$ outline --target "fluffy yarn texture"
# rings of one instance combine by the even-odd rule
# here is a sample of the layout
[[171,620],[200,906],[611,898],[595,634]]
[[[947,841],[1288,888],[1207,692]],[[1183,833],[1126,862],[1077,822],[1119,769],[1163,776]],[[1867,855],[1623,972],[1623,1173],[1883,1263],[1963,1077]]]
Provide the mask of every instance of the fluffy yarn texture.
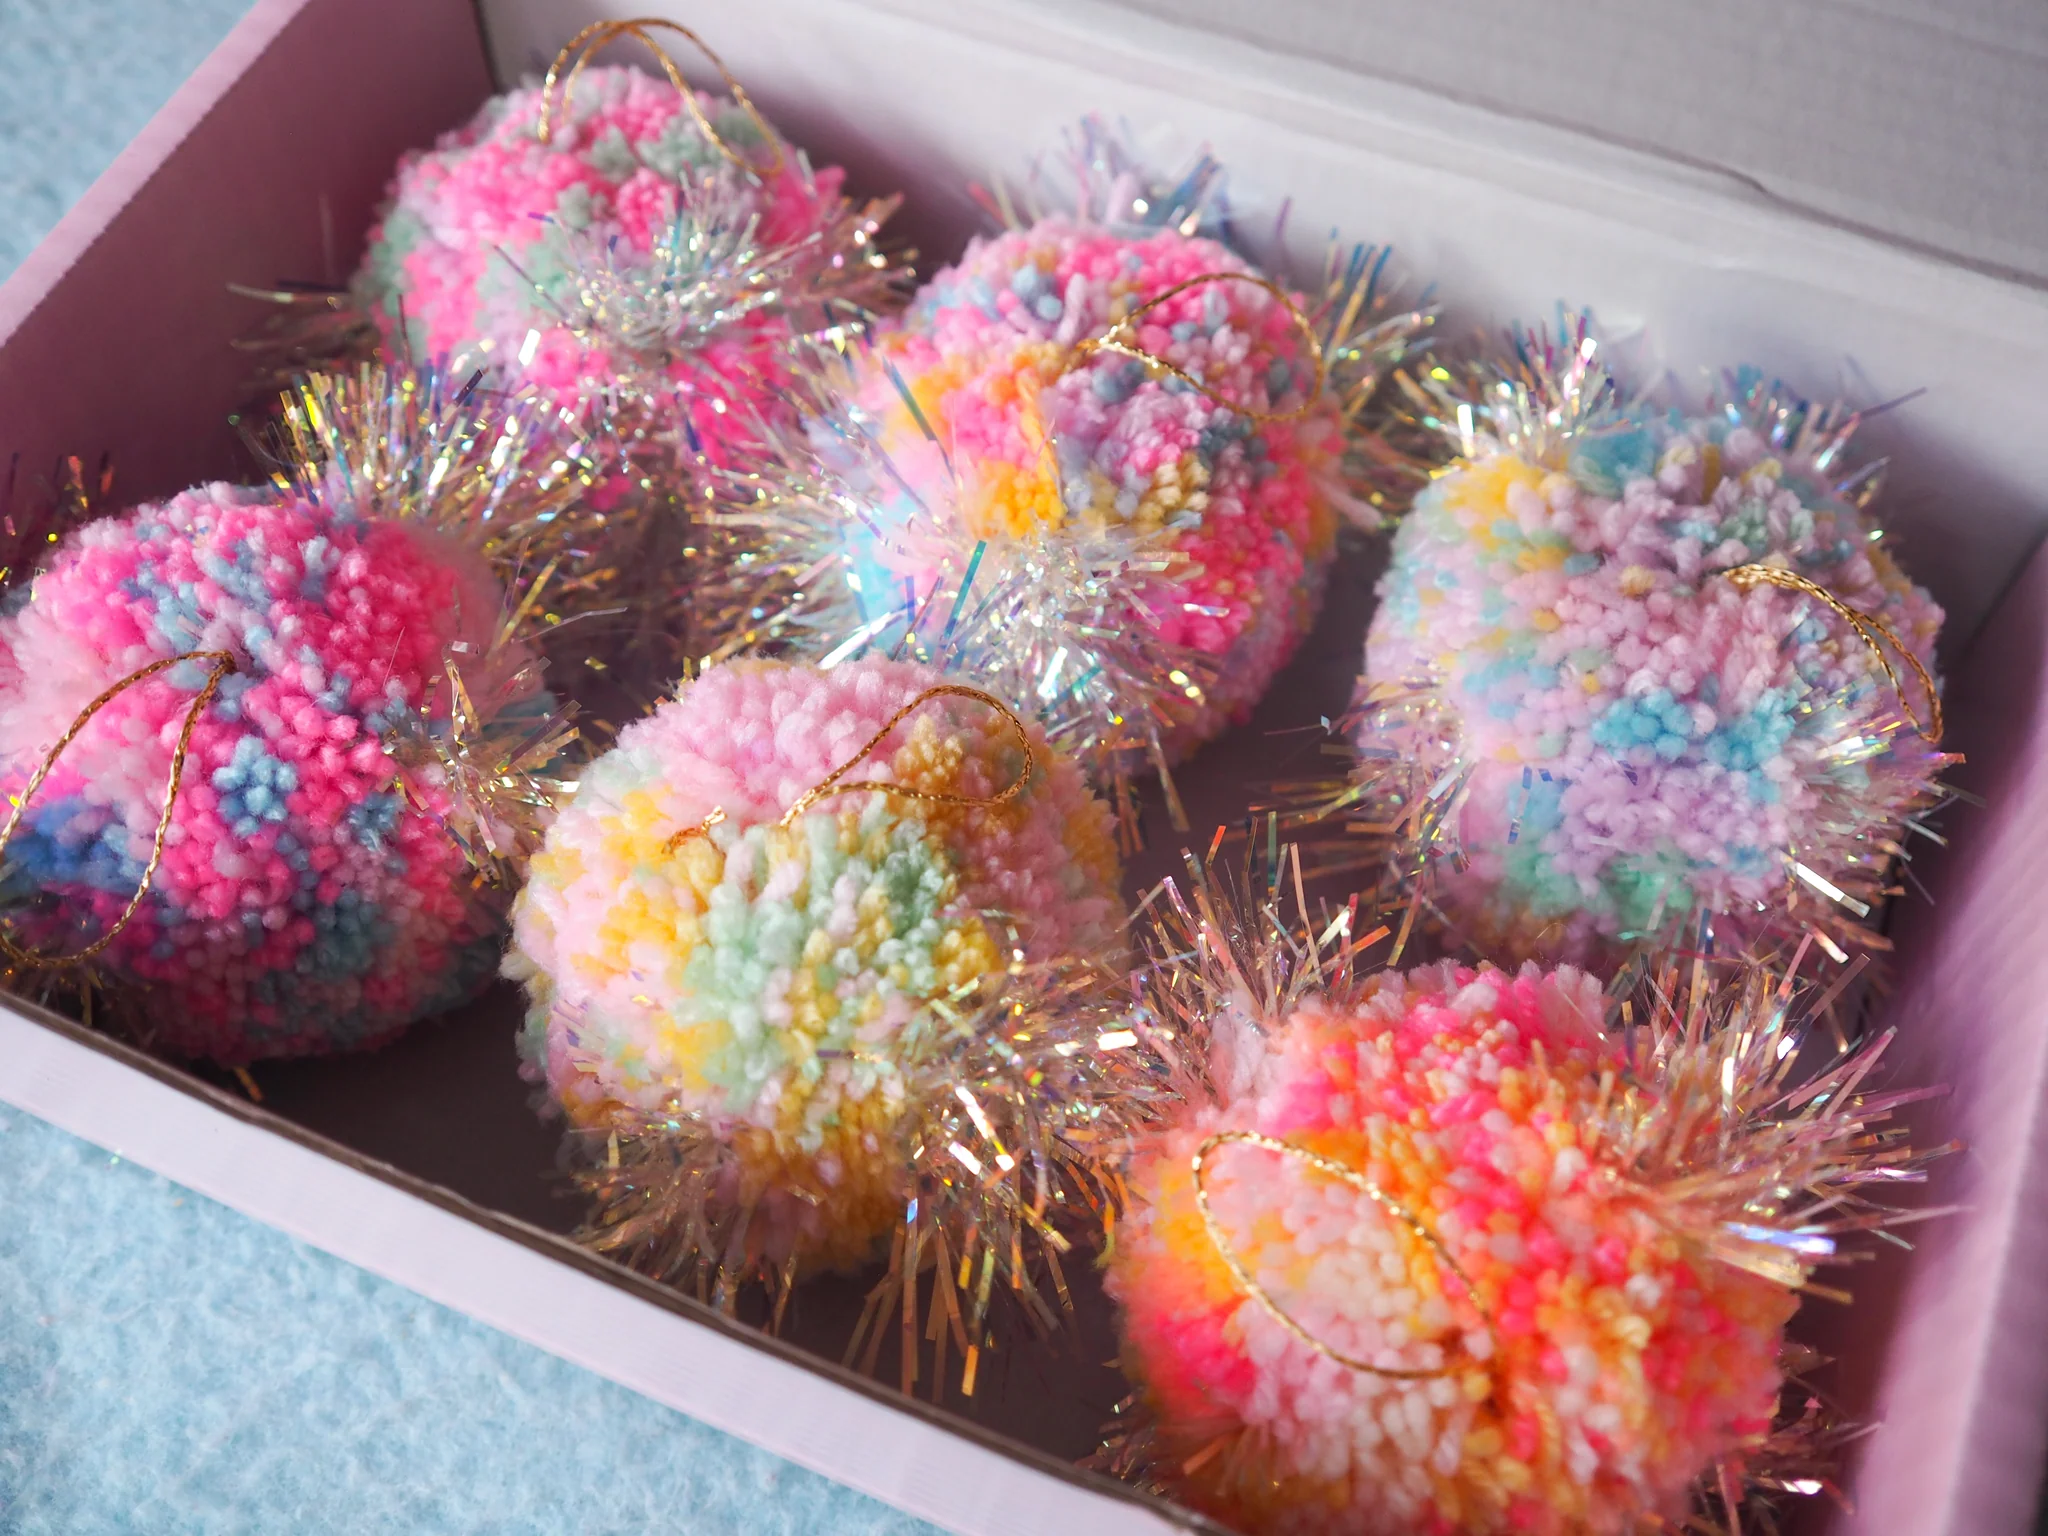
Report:
[[[529,87],[494,97],[470,123],[401,161],[354,285],[388,345],[436,362],[456,377],[481,366],[538,388],[594,425],[624,378],[656,391],[696,448],[721,464],[757,414],[783,411],[789,320],[773,307],[715,317],[680,355],[667,356],[665,335],[633,335],[585,314],[592,277],[642,274],[652,308],[664,284],[663,258],[686,197],[714,201],[716,223],[734,229],[756,220],[754,243],[785,247],[815,234],[841,210],[839,168],[812,171],[795,151],[786,151],[781,171],[763,180],[737,172],[703,132],[671,83],[627,67],[592,67],[555,98],[550,143],[539,139],[541,92]],[[765,165],[774,149],[732,101],[700,94],[698,103],[728,145]]]
[[[230,650],[239,663],[195,725],[161,865],[134,920],[94,964],[132,988],[157,1048],[226,1064],[374,1045],[421,1016],[459,1001],[491,976],[502,921],[439,817],[445,807],[430,775],[401,778],[381,735],[429,702],[451,651],[482,654],[495,631],[504,596],[477,559],[418,526],[368,518],[297,496],[214,484],[86,526],[70,538],[0,623],[0,789],[16,799],[78,713],[103,690],[152,661],[197,650]],[[17,922],[16,939],[67,952],[114,921],[140,883],[161,812],[174,748],[208,668],[189,662],[127,689],[101,708],[44,781],[7,850],[7,885],[40,898]]]
[[[1789,1290],[1698,1254],[1660,1222],[1653,1198],[1604,1157],[1596,1119],[1623,1056],[1599,1032],[1600,986],[1571,969],[1511,975],[1445,964],[1379,978],[1350,1011],[1311,998],[1269,1038],[1242,1039],[1219,1065],[1220,1102],[1196,1107],[1139,1149],[1130,1173],[1131,1206],[1117,1227],[1107,1282],[1121,1306],[1125,1364],[1149,1401],[1176,1495],[1248,1532],[1343,1536],[1629,1532],[1640,1515],[1682,1513],[1687,1487],[1714,1457],[1768,1428],[1779,1384],[1778,1343],[1795,1301]],[[1347,1367],[1302,1342],[1238,1284],[1205,1229],[1196,1203],[1192,1159],[1209,1136],[1255,1131],[1356,1170],[1402,1215],[1341,1180],[1268,1148],[1236,1143],[1212,1149],[1203,1177],[1215,1216],[1239,1260],[1278,1307],[1327,1348],[1385,1369],[1443,1373],[1410,1380]]]
[[[1559,471],[1506,452],[1461,463],[1429,485],[1399,529],[1368,642],[1359,745],[1369,758],[1442,752],[1468,769],[1454,836],[1464,862],[1439,861],[1435,898],[1462,935],[1488,957],[1603,963],[1632,944],[1687,933],[1696,914],[1720,916],[1726,942],[1786,903],[1794,856],[1833,884],[1874,894],[1885,855],[1875,846],[1924,795],[1943,758],[1907,721],[1929,707],[1903,658],[1893,657],[1906,698],[1850,624],[1808,595],[1764,584],[1745,591],[1723,573],[1757,561],[1780,564],[1890,627],[1930,670],[1942,611],[1895,567],[1863,513],[1827,492],[1825,477],[1744,425],[1659,418],[1582,434]],[[1378,715],[1370,704],[1375,688],[1421,701]],[[1389,718],[1429,739],[1427,747],[1384,728]]]
[[[1112,538],[1143,550],[1123,604],[1129,622],[1210,663],[1203,685],[1178,689],[1160,678],[1169,756],[1184,752],[1244,717],[1315,617],[1335,538],[1344,432],[1336,403],[1323,395],[1297,419],[1259,422],[1137,359],[1103,351],[1070,368],[1074,347],[1103,335],[1144,302],[1199,274],[1252,270],[1218,242],[1165,229],[1138,235],[1062,215],[971,243],[961,261],[936,275],[881,343],[858,397],[910,491],[952,535],[928,550],[890,538],[891,523],[909,520],[909,496],[878,509],[873,558],[885,570],[862,584],[876,614],[902,599],[903,584],[928,589],[936,561],[984,539],[999,548],[1041,538]],[[1317,383],[1313,358],[1285,303],[1251,282],[1229,281],[1197,286],[1148,312],[1126,341],[1198,378],[1223,401],[1281,413],[1300,406]]]
[[[1115,952],[1122,916],[1109,812],[1088,793],[1076,768],[1037,741],[1035,772],[1023,792],[1004,804],[966,808],[865,791],[824,798],[785,826],[783,815],[939,676],[921,667],[871,659],[827,671],[761,660],[712,667],[651,715],[631,725],[585,775],[573,804],[555,821],[517,905],[505,974],[526,984],[531,1000],[524,1051],[575,1124],[600,1127],[684,1114],[730,1148],[732,1185],[719,1196],[756,1212],[748,1239],[808,1265],[856,1262],[900,1216],[906,1154],[890,1131],[903,1108],[906,1059],[932,1034],[934,1008],[1012,963]],[[988,798],[1015,781],[1025,765],[1014,731],[984,704],[946,696],[928,701],[893,729],[851,776],[941,793]],[[717,810],[726,819],[671,845]]]

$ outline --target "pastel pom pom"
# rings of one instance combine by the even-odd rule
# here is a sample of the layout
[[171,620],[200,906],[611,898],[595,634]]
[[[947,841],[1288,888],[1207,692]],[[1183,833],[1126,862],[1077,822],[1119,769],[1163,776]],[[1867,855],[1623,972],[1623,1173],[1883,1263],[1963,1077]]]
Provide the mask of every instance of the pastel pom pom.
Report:
[[[96,697],[147,664],[197,651],[226,650],[236,663],[194,725],[159,868],[135,917],[93,963],[144,1011],[146,1036],[165,1052],[231,1064],[375,1045],[417,1018],[460,1001],[491,977],[502,916],[445,824],[453,801],[436,772],[407,773],[386,747],[436,696],[451,655],[493,656],[511,690],[489,704],[539,721],[549,709],[523,644],[494,645],[506,598],[480,557],[419,522],[363,516],[348,500],[211,484],[76,531],[0,621],[0,789],[17,801],[72,722]],[[206,664],[187,660],[121,691],[96,711],[25,808],[7,851],[7,885],[30,904],[11,923],[14,941],[64,953],[110,928],[144,878],[180,735],[210,674]]]
[[[987,539],[995,552],[1071,530],[1133,538],[1159,561],[1158,572],[1132,575],[1122,622],[1149,630],[1161,646],[1203,658],[1208,682],[1199,690],[1162,689],[1167,756],[1177,756],[1244,717],[1315,617],[1338,524],[1343,428],[1287,300],[1251,282],[1217,281],[1188,289],[1143,315],[1134,344],[1206,386],[1202,391],[1140,359],[1108,351],[1075,361],[1075,344],[1100,337],[1144,303],[1205,274],[1251,274],[1250,265],[1215,241],[1166,229],[1137,234],[1058,216],[972,243],[960,262],[934,276],[882,343],[858,395],[884,446],[927,507],[947,506],[965,546]],[[893,554],[885,531],[872,558],[917,591],[929,590],[937,576],[914,555]],[[871,581],[862,588],[886,604],[896,589]],[[1260,420],[1250,412],[1280,414],[1306,407],[1299,417]],[[948,500],[955,473],[962,495]]]
[[[1034,730],[1028,757],[1014,717],[954,693],[919,699],[941,679],[920,667],[870,658],[829,670],[746,660],[706,669],[593,763],[536,858],[517,906],[506,974],[525,983],[531,1000],[525,1054],[573,1125],[622,1135],[643,1163],[635,1185],[683,1188],[673,1210],[615,1234],[629,1248],[644,1237],[665,1272],[684,1273],[699,1259],[727,1281],[864,1261],[905,1212],[921,1061],[941,1049],[981,983],[1060,956],[1119,954],[1122,914],[1108,812]],[[959,1112],[960,1077],[932,1090]],[[805,796],[840,783],[898,786]]]
[[1321,291],[1303,298],[1206,233],[1220,171],[1210,160],[1178,184],[1152,185],[1089,125],[1077,212],[1049,214],[976,240],[861,346],[807,349],[801,382],[806,432],[768,432],[760,458],[718,478],[723,492],[696,540],[703,553],[692,618],[712,655],[765,649],[827,662],[870,650],[926,660],[1019,702],[1105,788],[1169,765],[1248,714],[1316,616],[1342,516],[1373,525],[1383,493],[1361,414],[1384,375],[1434,319],[1427,307],[1388,314],[1383,253],[1360,245],[1335,262]]
[[1430,482],[1399,529],[1368,640],[1355,722],[1363,822],[1403,826],[1411,836],[1389,852],[1404,879],[1425,866],[1428,895],[1456,937],[1503,964],[1528,957],[1606,965],[1660,944],[1723,953],[1788,951],[1814,928],[1836,955],[1858,943],[1889,882],[1890,849],[1909,819],[1940,799],[1939,705],[1931,680],[1941,609],[1896,567],[1867,511],[1868,473],[1844,471],[1843,449],[1856,418],[1785,399],[1745,375],[1725,413],[1703,418],[1608,409],[1553,437],[1482,425],[1480,447]]
[[[1711,1257],[1608,1131],[1607,1102],[1626,1059],[1599,1031],[1600,986],[1572,970],[1511,976],[1446,964],[1375,979],[1346,1001],[1304,997],[1262,1038],[1245,1034],[1219,1062],[1219,1094],[1142,1144],[1130,1171],[1131,1207],[1116,1228],[1107,1282],[1122,1311],[1123,1357],[1153,1419],[1154,1468],[1169,1493],[1253,1536],[1624,1533],[1642,1516],[1683,1514],[1688,1488],[1715,1457],[1761,1440],[1776,1408],[1780,1335],[1796,1301],[1791,1289]],[[1207,1229],[1196,1197],[1197,1157],[1220,1243]],[[1232,1273],[1226,1251],[1263,1292],[1262,1302]]]
[[811,167],[738,102],[699,94],[697,104],[725,147],[709,137],[670,82],[625,67],[591,67],[552,94],[548,140],[541,139],[543,91],[527,87],[494,98],[466,125],[401,162],[354,287],[389,349],[434,362],[458,378],[477,368],[542,392],[593,428],[623,408],[639,423],[682,453],[722,463],[758,415],[777,413],[786,385],[785,342],[806,320],[792,315],[822,299],[871,299],[886,276],[871,239],[891,204],[852,210],[841,196],[842,171]]

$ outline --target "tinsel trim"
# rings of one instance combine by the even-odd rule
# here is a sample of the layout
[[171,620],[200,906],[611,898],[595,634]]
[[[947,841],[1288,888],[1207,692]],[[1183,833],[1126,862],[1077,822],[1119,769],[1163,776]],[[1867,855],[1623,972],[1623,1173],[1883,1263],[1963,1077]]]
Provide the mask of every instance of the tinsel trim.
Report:
[[[893,1157],[902,1166],[901,1217],[886,1241],[889,1269],[872,1290],[846,1350],[847,1362],[873,1373],[890,1336],[897,1337],[899,1381],[907,1393],[923,1382],[936,1402],[947,1384],[949,1348],[960,1356],[958,1390],[972,1397],[981,1357],[1001,1336],[996,1309],[1007,1295],[1013,1316],[1034,1333],[1051,1333],[1073,1309],[1066,1274],[1077,1244],[1094,1247],[1121,1206],[1120,1154],[1133,1130],[1155,1114],[1171,1093],[1173,1045],[1124,1020],[1119,975],[1094,964],[1027,965],[1020,961],[952,998],[931,1000],[919,1032],[893,1042],[888,1062],[903,1075],[903,1108],[893,1124]],[[622,1111],[575,1134],[578,1183],[594,1204],[579,1241],[730,1312],[749,1285],[765,1288],[777,1329],[799,1274],[794,1258],[767,1251],[750,1207],[731,1198],[744,1181],[735,1139],[746,1131],[679,1110],[654,1117]]]
[[484,882],[513,883],[572,784],[565,774],[566,755],[576,738],[572,702],[535,708],[547,651],[564,625],[617,612],[620,587],[632,570],[619,524],[586,501],[597,467],[574,423],[527,394],[503,395],[452,382],[437,372],[360,364],[353,372],[305,377],[285,396],[269,451],[277,490],[366,517],[410,523],[476,552],[503,586],[505,604],[481,652],[446,656],[443,676],[418,709],[392,726],[384,741],[410,801],[425,806],[446,795],[445,827]]
[[[1628,1061],[1589,1129],[1608,1166],[1707,1262],[1726,1264],[1803,1294],[1846,1303],[1848,1293],[1815,1278],[1819,1270],[1865,1262],[1878,1239],[1906,1247],[1899,1229],[1949,1211],[1901,1206],[1891,1192],[1925,1182],[1927,1165],[1957,1147],[1915,1148],[1897,1113],[1942,1092],[1940,1088],[1877,1089],[1874,1080],[1894,1032],[1849,1044],[1835,1030],[1827,1012],[1845,982],[1819,983],[1788,967],[1751,966],[1720,986],[1706,963],[1673,959],[1655,974],[1638,965],[1610,985],[1608,1026]],[[1359,958],[1390,935],[1383,923],[1361,933],[1360,902],[1310,911],[1299,851],[1286,845],[1232,882],[1190,853],[1184,881],[1167,880],[1147,898],[1135,1021],[1154,1038],[1173,1041],[1182,1061],[1181,1092],[1215,1095],[1196,1063],[1216,1064],[1218,1033],[1276,1030],[1301,1003],[1317,995],[1341,1008],[1363,997],[1379,967]],[[1787,1343],[1781,1410],[1768,1432],[1701,1473],[1690,1514],[1677,1524],[1646,1517],[1639,1530],[1717,1536],[1776,1531],[1784,1497],[1832,1494],[1839,1450],[1867,1431],[1842,1419],[1802,1378],[1821,1362],[1801,1345]],[[1138,1394],[1122,1402],[1091,1465],[1172,1497],[1175,1473],[1219,1456],[1259,1464],[1257,1436],[1231,1422],[1165,1437]]]

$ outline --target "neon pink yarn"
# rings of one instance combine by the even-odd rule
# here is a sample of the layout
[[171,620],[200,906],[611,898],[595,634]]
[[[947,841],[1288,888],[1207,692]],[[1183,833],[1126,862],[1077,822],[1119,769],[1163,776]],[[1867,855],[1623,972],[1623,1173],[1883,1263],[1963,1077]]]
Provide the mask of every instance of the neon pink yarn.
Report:
[[[1608,1143],[1604,1115],[1625,1056],[1600,1030],[1600,983],[1571,969],[1510,975],[1446,964],[1381,977],[1350,1004],[1312,996],[1264,1036],[1224,1037],[1220,1102],[1193,1106],[1138,1148],[1130,1173],[1131,1205],[1115,1230],[1107,1286],[1120,1305],[1124,1361],[1150,1407],[1155,1465],[1177,1497],[1253,1536],[1618,1536],[1683,1511],[1695,1477],[1769,1428],[1780,1382],[1778,1354],[1794,1291],[1715,1259]],[[1268,1307],[1231,1270],[1197,1203],[1196,1154],[1210,1210],[1230,1254],[1265,1294]],[[1370,1187],[1349,1183],[1269,1143],[1327,1159]],[[1248,1132],[1269,1144],[1213,1139]]]
[[[1181,282],[1210,273],[1250,273],[1252,268],[1218,242],[1163,229],[1139,235],[1057,215],[974,243],[958,263],[938,273],[887,333],[859,397],[891,456],[927,508],[958,523],[958,542],[987,538],[997,559],[1004,545],[1073,531],[1141,540],[1169,563],[1162,573],[1129,577],[1128,621],[1214,662],[1215,678],[1199,701],[1162,687],[1175,730],[1168,747],[1183,752],[1245,716],[1314,617],[1335,538],[1342,428],[1333,402],[1319,397],[1301,417],[1260,421],[1136,359],[1103,351],[1073,365],[1073,349]],[[1289,412],[1317,386],[1313,359],[1286,304],[1251,282],[1225,281],[1196,286],[1146,314],[1131,341],[1247,410]],[[880,549],[876,560],[923,586],[931,579],[914,556]],[[917,402],[923,422],[899,398],[904,390]]]
[[[70,538],[0,625],[0,788],[16,798],[76,715],[103,690],[152,661],[199,650],[230,650],[239,662],[195,727],[161,865],[134,920],[95,964],[132,989],[155,1047],[228,1065],[377,1044],[420,1016],[457,1002],[490,977],[500,932],[498,915],[435,814],[434,790],[417,779],[402,793],[380,735],[391,722],[422,705],[453,645],[481,655],[501,613],[502,593],[474,558],[410,524],[366,519],[294,496],[214,484],[89,525]],[[42,897],[14,922],[17,940],[68,952],[105,929],[139,886],[163,802],[173,749],[208,668],[189,662],[127,689],[97,712],[30,802],[8,852],[11,892]]]
[[[467,124],[401,161],[354,286],[388,345],[438,363],[454,377],[484,367],[539,388],[594,426],[603,396],[623,377],[645,374],[646,360],[623,342],[563,320],[576,310],[580,272],[596,252],[620,268],[646,262],[678,214],[682,186],[718,182],[725,220],[759,219],[756,240],[773,245],[800,239],[838,211],[843,172],[833,166],[813,173],[793,148],[766,183],[737,173],[699,128],[672,84],[628,67],[592,67],[555,99],[550,143],[539,140],[540,90],[528,87],[495,97]],[[722,463],[755,414],[781,411],[789,321],[772,309],[734,317],[696,340],[685,356],[658,363],[672,403],[711,460]],[[770,154],[753,123],[731,101],[700,94],[699,104],[728,144],[765,162]]]

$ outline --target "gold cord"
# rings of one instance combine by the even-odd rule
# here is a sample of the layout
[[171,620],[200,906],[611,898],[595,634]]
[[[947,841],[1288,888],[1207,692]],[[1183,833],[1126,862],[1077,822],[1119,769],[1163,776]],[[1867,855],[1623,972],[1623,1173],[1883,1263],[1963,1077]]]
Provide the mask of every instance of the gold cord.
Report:
[[136,914],[162,861],[167,838],[189,748],[197,722],[226,676],[236,670],[233,654],[223,651],[204,651],[165,658],[144,666],[110,686],[86,706],[43,760],[0,827],[0,857],[5,852],[29,804],[65,750],[100,710],[130,687],[176,665],[191,661],[212,662],[212,671],[188,711],[172,757],[162,811],[155,830],[151,854],[137,888],[121,915],[99,939],[70,955],[40,955],[21,949],[4,930],[0,930],[0,954],[17,967],[52,968],[89,959],[103,951],[117,938]]
[[[1196,275],[1167,289],[1133,309],[1100,336],[1081,341],[1069,355],[1060,373],[1069,372],[1094,354],[1107,352],[1132,358],[1151,368],[1167,373],[1224,408],[1259,422],[1279,422],[1301,418],[1314,408],[1327,382],[1327,363],[1323,348],[1307,315],[1284,288],[1265,278],[1245,272],[1214,271]],[[1199,286],[1232,281],[1248,283],[1267,292],[1286,308],[1314,363],[1314,383],[1299,406],[1284,412],[1263,410],[1229,400],[1213,388],[1170,361],[1144,349],[1135,341],[1135,326],[1143,316],[1181,294]]]
[[[1945,727],[1942,703],[1936,684],[1926,667],[1885,620],[1852,607],[1826,588],[1797,573],[1776,565],[1749,564],[1729,569],[1722,574],[1740,590],[1748,591],[1763,583],[1799,593],[1822,602],[1849,624],[1880,664],[1914,729],[1930,746],[1939,744]],[[1909,663],[1929,703],[1930,717],[1924,724],[1909,700],[1899,672],[1885,651],[1885,645]]]
[[[1335,1160],[1273,1137],[1241,1131],[1212,1134],[1195,1150],[1192,1166],[1197,1206],[1207,1234],[1237,1284],[1293,1336],[1318,1353],[1349,1369],[1397,1380],[1429,1380],[1452,1375],[1462,1367],[1456,1364],[1430,1369],[1385,1368],[1347,1356],[1310,1334],[1269,1295],[1239,1259],[1211,1208],[1204,1177],[1211,1155],[1225,1145],[1238,1144],[1256,1147],[1295,1160],[1358,1189],[1430,1248],[1441,1268],[1457,1278],[1478,1310],[1475,1288],[1435,1233],[1416,1215],[1359,1172]],[[1491,1319],[1480,1313],[1491,1331]]]
[[[692,29],[656,16],[629,20],[598,22],[585,27],[559,52],[546,74],[542,89],[538,136],[542,144],[552,143],[556,89],[559,82],[565,112],[577,79],[593,53],[626,35],[637,39],[655,55],[706,139],[735,167],[765,179],[779,175],[787,163],[782,141],[720,58]],[[666,28],[683,36],[717,69],[730,95],[773,150],[773,161],[764,167],[753,164],[718,133],[672,57],[647,33],[650,28]],[[565,64],[568,68],[567,80],[560,79]]]
[[[797,799],[776,823],[785,829],[819,801],[837,795],[876,790],[906,799],[968,807],[992,807],[1006,803],[1020,794],[1036,772],[1036,753],[1022,720],[1007,705],[984,691],[962,685],[946,684],[926,688],[894,713],[852,756],[830,772],[825,779]],[[926,703],[941,697],[959,697],[982,703],[997,712],[1017,738],[1025,757],[1019,775],[998,793],[990,796],[968,796],[881,781],[841,782],[847,774],[860,765],[901,722]],[[728,819],[725,810],[719,806],[698,823],[679,830],[668,839],[664,851],[673,854],[690,838],[707,835],[710,829]]]

